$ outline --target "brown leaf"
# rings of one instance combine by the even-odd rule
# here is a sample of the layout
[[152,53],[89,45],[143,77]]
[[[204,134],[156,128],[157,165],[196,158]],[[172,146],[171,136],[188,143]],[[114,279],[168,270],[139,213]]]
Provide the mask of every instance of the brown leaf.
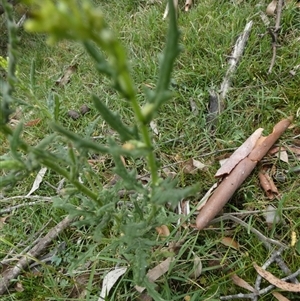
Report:
[[26,123],[25,124],[26,127],[31,127],[35,126],[41,122],[41,119],[39,118],[32,120]]
[[271,200],[275,198],[275,196],[279,194],[279,193],[276,186],[275,185],[272,178],[268,175],[266,171],[260,171],[258,175],[259,177],[260,183],[262,187],[266,193],[267,197]]
[[57,80],[56,80],[55,84],[62,87],[69,83],[70,81],[70,79],[72,75],[77,69],[77,65],[71,65],[73,66],[69,66],[66,70],[64,74]]
[[[174,259],[175,258],[169,257],[163,261],[156,266],[152,269],[149,270],[146,276],[150,282],[154,282],[168,271],[171,264]],[[145,289],[145,287],[135,286],[135,288],[138,292],[142,293]]]
[[274,15],[276,10],[277,4],[277,0],[272,0],[271,4],[270,2],[268,6],[267,5],[266,13],[267,15],[272,16]]
[[239,250],[239,245],[233,238],[229,237],[223,237],[221,241],[220,241],[223,245],[233,248],[237,250]]
[[24,290],[24,288],[21,282],[17,282],[14,286],[15,290],[18,292],[23,292]]
[[300,284],[289,283],[278,278],[269,272],[265,270],[259,266],[254,262],[253,265],[258,274],[272,284],[277,287],[283,290],[291,292],[300,292]]
[[263,129],[259,128],[229,157],[217,172],[214,177],[219,177],[230,173],[235,166],[242,160],[246,157],[248,156],[255,146],[263,131]]
[[155,228],[159,236],[164,237],[166,237],[170,235],[170,233],[169,229],[166,225],[162,225],[160,226]]
[[240,287],[252,292],[256,292],[255,288],[251,286],[251,285],[241,278],[235,274],[234,273],[231,277],[232,281],[233,279],[234,284],[235,284]]
[[182,171],[187,174],[194,174],[198,172],[200,170],[202,170],[206,168],[206,165],[205,165],[199,161],[192,158],[189,158],[191,159],[185,161],[182,165]]
[[272,294],[277,300],[282,301],[291,301],[289,299],[285,297],[281,294],[278,292],[272,292]]
[[0,229],[3,228],[4,225],[7,224],[6,221],[10,216],[11,215],[7,215],[7,216],[0,217]]
[[193,279],[196,279],[201,275],[202,271],[202,263],[200,257],[199,257],[196,255],[195,254],[194,261],[193,270],[191,274],[190,273],[190,277]]

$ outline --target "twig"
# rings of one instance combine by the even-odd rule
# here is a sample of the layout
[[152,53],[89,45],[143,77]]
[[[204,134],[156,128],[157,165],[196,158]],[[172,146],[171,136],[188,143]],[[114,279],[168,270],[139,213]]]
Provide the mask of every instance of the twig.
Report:
[[[8,262],[18,260],[15,258],[19,257],[18,258],[26,253],[27,253],[28,250],[38,243],[39,240],[47,226],[52,222],[52,218],[50,218],[45,225],[31,236],[33,237],[28,238],[26,241],[22,242],[22,241],[18,243],[15,247],[11,249],[8,253],[0,262],[0,264],[8,264]],[[25,245],[27,246],[14,258],[8,258],[14,254],[16,249],[24,246]],[[34,241],[30,242],[34,237],[37,237]]]
[[216,120],[216,116],[220,114],[224,109],[225,105],[224,100],[229,89],[231,84],[231,80],[234,73],[236,69],[242,55],[247,41],[249,37],[253,22],[254,21],[249,21],[246,25],[243,32],[239,37],[236,42],[228,63],[229,65],[225,76],[221,85],[219,93],[212,91],[210,93],[210,103],[218,102],[215,104],[210,104],[211,110],[208,116],[208,123],[214,127]]
[[[278,251],[274,251],[271,255],[270,257],[265,263],[262,267],[262,268],[266,270],[268,266],[270,266],[276,259],[276,258],[280,256],[284,249],[282,248],[281,247]],[[258,274],[255,283],[255,287],[256,291],[258,291],[260,290],[260,286],[262,278],[261,275]],[[253,301],[257,301],[258,297],[259,296],[255,296],[253,299]]]
[[58,224],[54,227],[28,252],[24,255],[22,257],[13,268],[9,269],[2,273],[0,281],[0,295],[3,295],[8,289],[10,285],[12,280],[16,278],[21,272],[24,269],[32,262],[34,257],[35,258],[39,256],[51,242],[54,239],[63,231],[69,226],[74,219],[72,219],[67,216]]
[[211,220],[209,224],[212,224],[221,221],[227,220],[231,220],[235,222],[248,229],[257,236],[259,240],[261,240],[268,250],[272,250],[272,244],[273,244],[282,248],[287,249],[287,246],[284,244],[276,240],[272,239],[269,238],[265,236],[260,232],[256,229],[252,227],[248,227],[250,226],[245,222],[238,218],[231,215],[225,215],[218,218]]
[[[270,285],[265,288],[260,290],[256,293],[242,294],[242,293],[234,295],[225,296],[221,296],[220,299],[220,300],[224,300],[241,299],[253,299],[253,297],[262,295],[269,292],[270,291],[275,287],[274,285]],[[300,276],[300,269],[297,270],[297,271],[290,275],[280,279],[284,281],[289,280],[290,280],[297,277],[299,274]]]
[[3,202],[8,202],[12,200],[21,199],[28,199],[37,200],[52,201],[52,198],[51,197],[47,197],[35,195],[31,195],[29,196],[14,196],[0,199],[0,203]]
[[281,15],[282,11],[283,4],[283,0],[278,0],[277,6],[276,10],[277,10],[275,27],[273,32],[269,27],[269,32],[271,36],[272,40],[272,47],[273,53],[268,73],[269,75],[272,71],[273,67],[275,63],[277,48],[278,32],[280,28]]
[[14,210],[22,207],[35,205],[40,203],[43,202],[52,202],[52,200],[49,200],[43,199],[38,201],[25,203],[13,206],[3,209],[0,210],[0,215],[6,213],[8,213]]

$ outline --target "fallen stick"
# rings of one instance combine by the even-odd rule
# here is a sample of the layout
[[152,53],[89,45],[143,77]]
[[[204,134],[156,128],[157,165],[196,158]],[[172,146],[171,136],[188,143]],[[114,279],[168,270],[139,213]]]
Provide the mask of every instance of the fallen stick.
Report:
[[[241,299],[253,299],[254,296],[260,296],[269,292],[274,288],[276,287],[272,284],[266,287],[267,288],[262,289],[256,293],[243,294],[241,293],[236,295],[222,296],[221,295],[220,300],[224,300]],[[300,274],[300,269],[297,270],[297,271],[290,275],[280,279],[280,280],[284,281],[292,279],[296,277]]]
[[224,100],[230,87],[232,77],[236,70],[237,66],[244,51],[246,44],[247,40],[248,40],[253,23],[253,21],[249,21],[246,25],[243,32],[239,37],[236,42],[233,50],[228,61],[229,66],[227,70],[226,74],[221,85],[219,93],[212,91],[210,93],[210,101],[209,108],[208,123],[211,123],[213,125],[216,120],[216,116],[220,114],[224,109],[225,105]]
[[288,127],[293,119],[289,118],[281,121],[277,124],[275,126],[272,133],[264,139],[262,143],[256,145],[249,155],[240,161],[228,175],[225,175],[222,181],[216,189],[205,205],[199,213],[196,219],[196,225],[197,229],[201,230],[208,225],[211,220],[218,214],[234,193],[251,173],[257,164],[267,153],[276,141]]
[[269,75],[272,71],[273,67],[275,63],[277,48],[278,32],[280,28],[281,15],[282,11],[283,4],[283,0],[279,0],[277,4],[276,10],[277,10],[275,27],[273,32],[269,27],[269,32],[271,36],[272,40],[272,50],[273,52],[271,61],[268,73]]
[[13,268],[5,270],[2,274],[0,280],[0,296],[7,292],[12,280],[16,278],[21,272],[23,270],[27,267],[33,262],[35,258],[41,255],[41,254],[50,243],[54,239],[63,231],[69,226],[74,219],[67,217],[65,218],[48,232],[31,250],[24,255],[22,257]]

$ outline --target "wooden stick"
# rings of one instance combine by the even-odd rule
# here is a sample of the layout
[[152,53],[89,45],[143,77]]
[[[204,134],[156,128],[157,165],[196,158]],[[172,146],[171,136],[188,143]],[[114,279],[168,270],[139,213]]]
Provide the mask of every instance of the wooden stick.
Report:
[[33,258],[40,256],[41,254],[50,243],[54,239],[63,231],[69,226],[74,219],[70,219],[68,216],[65,218],[48,232],[31,250],[21,257],[21,258],[13,268],[9,269],[2,273],[0,280],[0,296],[7,292],[12,280],[16,278],[21,272],[24,269],[33,262]]
[[271,134],[265,138],[263,142],[254,147],[254,148],[248,156],[239,162],[229,175],[224,177],[221,183],[216,189],[205,205],[199,213],[196,219],[196,227],[200,230],[207,226],[210,221],[218,214],[234,193],[240,186],[250,174],[257,164],[267,153],[276,141],[288,127],[290,125],[292,118],[288,118],[290,119],[285,119],[276,124]]
[[230,87],[232,77],[236,70],[238,64],[241,58],[245,48],[247,41],[248,40],[253,23],[253,21],[249,21],[246,25],[243,32],[239,37],[236,42],[233,50],[228,61],[229,66],[227,70],[226,74],[221,85],[219,93],[212,91],[210,93],[210,109],[207,121],[213,128],[216,122],[216,116],[220,114],[224,110],[225,106],[224,101]]
[[278,32],[280,28],[281,15],[282,11],[283,4],[283,0],[279,0],[277,4],[277,9],[276,7],[277,12],[276,17],[276,21],[274,31],[272,31],[269,27],[269,32],[271,36],[272,40],[272,47],[273,53],[268,73],[269,75],[272,71],[273,67],[274,66],[276,57],[277,49]]

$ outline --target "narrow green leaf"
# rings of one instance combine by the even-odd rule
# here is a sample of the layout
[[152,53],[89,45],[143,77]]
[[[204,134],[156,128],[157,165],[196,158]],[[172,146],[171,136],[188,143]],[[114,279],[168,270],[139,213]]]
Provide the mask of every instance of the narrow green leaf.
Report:
[[132,130],[131,130],[126,126],[123,123],[118,115],[107,108],[107,107],[97,96],[93,95],[93,101],[96,108],[99,112],[103,118],[113,129],[117,131],[120,136],[121,140],[124,142],[135,138]]
[[176,12],[174,6],[173,0],[169,0],[169,26],[166,46],[163,54],[163,58],[161,62],[159,74],[155,92],[155,96],[153,100],[155,101],[155,105],[157,109],[170,98],[164,96],[169,87],[171,79],[171,75],[173,68],[174,62],[180,51],[178,43],[179,39],[179,34],[176,17]]
[[94,142],[91,140],[82,138],[78,135],[68,130],[61,126],[56,123],[51,123],[51,127],[56,131],[60,133],[65,136],[72,141],[73,141],[74,145],[80,149],[81,148],[90,149],[96,151],[107,154],[107,153],[111,153],[111,150],[105,146]]
[[85,48],[89,54],[94,60],[96,62],[95,66],[98,72],[103,73],[109,77],[113,77],[114,71],[111,67],[106,60],[104,56],[96,47],[92,42],[88,41],[84,41],[83,44]]

